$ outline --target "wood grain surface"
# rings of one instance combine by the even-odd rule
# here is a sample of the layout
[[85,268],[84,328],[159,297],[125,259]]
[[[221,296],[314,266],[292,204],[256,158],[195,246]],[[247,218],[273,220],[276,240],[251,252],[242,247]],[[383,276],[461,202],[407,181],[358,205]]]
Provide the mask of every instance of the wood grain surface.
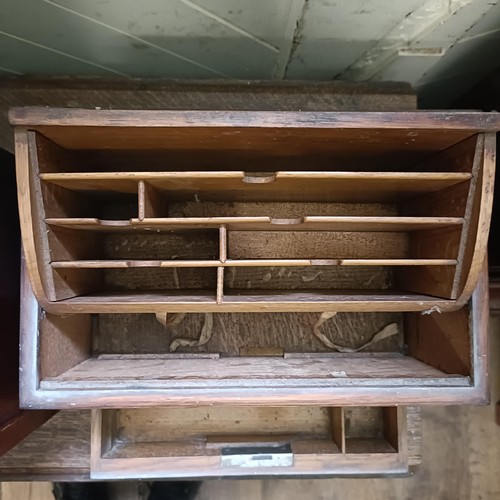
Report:
[[[495,500],[500,497],[500,428],[495,422],[495,404],[481,407],[447,407],[431,406],[422,408],[423,422],[422,439],[424,459],[421,465],[414,469],[411,477],[403,479],[379,478],[375,479],[271,480],[224,480],[204,482],[197,500],[227,500],[237,498],[252,500],[299,500],[310,498],[339,500],[352,499],[389,500],[435,500]],[[66,464],[66,473],[88,477],[89,457],[89,412],[72,412],[64,411],[55,417],[0,461],[0,477],[4,480],[25,477],[27,473],[34,479],[61,477],[60,461]],[[492,316],[490,333],[492,401],[496,402],[500,397],[500,318]],[[114,499],[126,498],[132,500],[145,500],[144,487],[137,482],[122,483]],[[24,498],[21,494],[28,486],[22,483],[2,484],[3,493],[2,500],[16,500]],[[48,500],[50,496],[41,496],[50,487],[46,484],[32,484],[38,500]],[[54,470],[55,461],[60,465]]]
[[5,482],[0,485],[0,500],[54,500],[54,497],[52,493],[52,484],[48,482],[15,482],[11,483]]
[[[477,235],[468,217],[400,219],[352,215],[314,220],[300,204],[332,203],[359,207],[369,201],[378,206],[434,191],[468,183],[474,199],[475,172],[424,172],[421,179],[409,170],[419,167],[419,154],[428,158],[451,145],[459,151],[475,145],[469,138],[476,137],[481,145],[483,135],[476,132],[495,126],[495,119],[489,114],[397,113],[345,113],[295,113],[237,112],[164,112],[152,113],[130,112],[130,116],[147,120],[132,128],[125,111],[47,110],[47,124],[39,132],[29,131],[29,156],[21,155],[18,171],[29,171],[30,196],[20,189],[21,205],[29,203],[35,216],[33,220],[21,219],[29,235],[27,247],[38,259],[35,271],[40,275],[45,294],[38,294],[36,272],[34,280],[37,298],[49,312],[96,312],[100,306],[112,310],[115,292],[123,292],[122,311],[192,312],[209,292],[212,311],[291,311],[295,303],[300,310],[316,311],[314,302],[330,302],[327,310],[345,310],[337,293],[323,299],[314,293],[306,297],[308,288],[362,290],[368,280],[358,279],[357,272],[364,266],[386,266],[396,277],[395,299],[406,300],[411,310],[421,309],[417,294],[424,295],[442,310],[456,307],[453,281],[462,265],[460,235],[474,251],[469,260],[475,271],[461,300],[467,299],[475,285],[487,233]],[[145,156],[158,150],[171,167],[179,168],[168,154],[188,150],[212,160],[212,168],[225,169],[211,155],[236,151],[272,163],[274,157],[284,158],[294,146],[296,158],[303,158],[305,171],[230,171],[150,172]],[[300,264],[289,259],[306,261],[304,265],[332,267],[350,266],[353,280],[343,284],[338,279],[312,281],[311,286],[293,287],[304,291],[304,298],[290,293],[284,303],[277,295],[261,291],[290,289],[289,283],[281,285],[282,275],[265,280],[270,270],[257,269],[253,278],[253,260],[269,260],[268,267]],[[241,220],[242,212],[228,222],[217,212],[219,226],[207,219],[176,221],[185,231],[178,238],[167,230],[175,228],[176,220],[167,218],[168,212],[175,201],[211,204],[219,210],[223,204],[260,202],[266,205],[267,220]],[[97,168],[98,172],[73,172],[78,149],[118,151],[116,159],[129,147],[145,154],[144,172],[109,172],[110,166]],[[309,170],[307,154],[329,155],[332,148],[356,163],[346,166],[361,172]],[[367,310],[390,310],[398,306],[384,292],[370,299],[363,297]],[[232,284],[234,272],[198,270],[202,267],[234,267],[247,267],[245,285]],[[293,217],[271,217],[268,205],[278,202],[296,206]],[[12,112],[20,125],[32,117],[36,125],[43,110],[18,108]],[[223,224],[227,228],[227,262],[215,261],[220,245],[217,234]],[[486,225],[491,212],[482,215],[480,198],[474,212]],[[387,156],[391,161],[380,171],[370,155],[378,162]],[[100,143],[99,126],[109,139],[105,148]],[[68,150],[63,155],[52,132],[63,136],[60,145]],[[455,132],[470,134],[455,141],[448,143]],[[494,171],[491,161],[484,168],[485,175]],[[171,298],[177,289],[182,290],[183,299]],[[82,120],[80,135],[72,124]],[[433,202],[447,207],[447,197]],[[353,142],[362,141],[363,149],[353,148]],[[399,159],[399,153],[418,155]],[[411,213],[419,204],[402,209]],[[409,119],[414,118],[416,126],[410,130]],[[130,225],[141,229],[135,235]],[[163,297],[149,292],[164,291]],[[93,169],[90,163],[80,169]],[[406,298],[404,291],[416,294]],[[80,181],[86,195],[78,189]],[[408,143],[409,133],[416,138]],[[394,167],[404,172],[389,172]],[[191,260],[199,261],[189,269]],[[82,136],[88,143],[80,144]]]
[[349,82],[280,82],[178,81],[158,79],[106,78],[98,77],[16,77],[0,78],[0,143],[2,148],[13,152],[12,130],[8,122],[7,113],[12,106],[25,106],[29,105],[113,109],[190,109],[293,110],[300,109],[306,111],[339,110],[360,111],[413,111],[416,107],[416,95],[409,84],[398,82],[357,83]]

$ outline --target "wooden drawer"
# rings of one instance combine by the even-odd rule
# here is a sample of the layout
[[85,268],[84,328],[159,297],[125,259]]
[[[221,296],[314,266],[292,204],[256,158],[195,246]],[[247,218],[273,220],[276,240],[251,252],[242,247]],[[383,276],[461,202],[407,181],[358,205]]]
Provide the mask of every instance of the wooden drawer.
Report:
[[495,136],[500,124],[498,114],[452,112],[376,113],[205,112],[64,110],[32,108],[12,110],[10,117],[15,126],[19,199],[23,239],[34,294],[46,310],[54,314],[81,313],[236,312],[415,311],[458,309],[465,305],[475,287],[485,255],[493,193]]
[[93,479],[201,477],[295,475],[303,476],[401,474],[408,473],[408,444],[406,411],[404,407],[304,407],[237,407],[215,408],[210,407],[100,410],[94,410],[92,416],[91,475]]
[[[339,313],[315,329],[332,341],[344,346],[357,347],[366,343],[377,332],[391,325],[398,333],[369,346],[357,353],[336,352],[319,341],[314,334],[314,326],[320,316],[316,313],[288,313],[190,314],[166,328],[151,314],[77,314],[60,316],[40,310],[25,276],[22,289],[21,340],[21,404],[30,408],[112,408],[163,405],[229,405],[233,406],[314,405],[327,406],[417,404],[475,404],[487,401],[487,355],[486,342],[488,318],[487,276],[484,271],[470,302],[458,311],[421,313],[413,312]],[[185,345],[173,353],[169,348],[176,339],[186,337],[196,342],[201,327],[209,316],[212,322],[211,337],[202,345]]]

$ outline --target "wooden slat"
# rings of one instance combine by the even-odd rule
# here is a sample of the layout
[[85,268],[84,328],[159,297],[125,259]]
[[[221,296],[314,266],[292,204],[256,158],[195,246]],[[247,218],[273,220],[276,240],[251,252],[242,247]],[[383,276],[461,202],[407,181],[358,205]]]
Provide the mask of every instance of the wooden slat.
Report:
[[239,260],[230,259],[225,261],[224,266],[229,267],[266,267],[270,266],[283,267],[320,266],[425,266],[456,265],[457,261],[454,259],[411,259],[406,259],[237,259]]
[[306,216],[295,219],[278,219],[270,217],[197,217],[175,218],[152,218],[125,220],[105,220],[94,218],[48,218],[44,221],[50,225],[75,229],[109,231],[169,231],[177,229],[201,229],[216,228],[224,224],[228,230],[253,231],[378,231],[414,231],[439,227],[458,226],[464,223],[461,217],[382,217],[372,216],[368,217],[358,216]]
[[456,259],[344,259],[339,261],[338,265],[347,266],[358,266],[360,265],[375,266],[379,265],[382,266],[451,266],[457,263]]
[[404,200],[419,194],[438,191],[470,179],[470,173],[464,172],[284,172],[270,173],[265,176],[242,172],[215,171],[211,172],[122,172],[62,173],[41,173],[42,180],[73,190],[93,191],[98,190],[129,193],[137,192],[137,182],[147,182],[150,190],[167,191],[169,199],[177,201],[198,199],[202,201],[284,201],[292,199],[298,202],[310,201],[323,202],[333,201],[366,202]]
[[225,225],[222,225],[219,229],[219,258],[222,263],[225,263],[227,259],[227,229]]
[[496,161],[496,134],[485,134],[484,141],[484,148],[480,166],[478,170],[478,177],[475,192],[470,194],[474,197],[471,201],[469,227],[463,227],[463,240],[460,246],[459,261],[463,266],[462,270],[457,270],[454,283],[454,290],[457,294],[459,304],[463,305],[468,301],[476,286],[482,269],[487,259],[487,249],[493,203]]
[[456,265],[457,261],[453,259],[260,259],[228,260],[224,262],[215,260],[190,260],[186,261],[174,260],[161,261],[157,260],[91,260],[57,261],[52,262],[51,266],[56,269],[112,269],[181,267],[185,268],[194,267],[218,267],[222,266],[233,267],[260,267],[275,266],[279,267],[322,266],[434,266],[447,266]]
[[166,261],[154,260],[76,260],[74,261],[55,261],[50,264],[55,269],[120,269],[143,268],[184,268],[207,267],[217,267],[221,265],[221,261],[211,260],[170,260]]
[[221,127],[282,128],[327,128],[338,127],[342,129],[361,129],[366,128],[407,130],[405,129],[427,130],[431,129],[446,130],[484,131],[489,130],[495,131],[500,128],[500,115],[496,113],[488,113],[465,111],[368,112],[325,111],[321,112],[267,111],[239,111],[125,110],[99,110],[34,107],[11,108],[8,119],[12,125],[31,126],[64,126],[91,127],[97,124],[103,128],[124,127],[146,128],[171,127],[180,127],[188,129],[203,127],[217,128]]
[[455,304],[451,301],[424,295],[392,290],[374,290],[369,292],[364,290],[337,290],[333,293],[317,292],[293,292],[274,290],[231,290],[231,294],[225,294],[223,303],[218,305],[212,291],[199,291],[193,292],[168,290],[164,292],[131,291],[127,292],[103,292],[80,296],[50,304],[49,309],[52,313],[86,312],[99,313],[103,312],[128,313],[184,312],[188,313],[225,312],[323,312],[327,311],[344,312],[381,311],[425,311],[434,308],[445,311]]
[[218,267],[217,270],[217,277],[216,296],[216,300],[217,304],[222,304],[223,300],[224,292],[224,268],[222,267]]

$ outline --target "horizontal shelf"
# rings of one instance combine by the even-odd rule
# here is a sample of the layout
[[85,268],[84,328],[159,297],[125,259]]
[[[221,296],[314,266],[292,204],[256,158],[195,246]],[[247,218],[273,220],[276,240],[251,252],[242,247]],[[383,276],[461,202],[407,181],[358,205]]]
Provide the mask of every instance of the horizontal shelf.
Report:
[[124,193],[137,193],[139,181],[144,181],[159,191],[168,191],[168,200],[239,201],[353,202],[369,202],[396,201],[420,194],[437,191],[471,179],[471,174],[466,172],[353,172],[341,171],[329,172],[283,171],[263,174],[223,171],[201,172],[111,172],[67,173],[43,173],[39,175],[42,180],[68,189],[82,191],[110,191]]
[[142,268],[185,268],[208,267],[217,267],[222,265],[221,261],[207,260],[168,260],[164,261],[158,260],[78,260],[74,261],[57,261],[51,262],[51,266],[55,269],[119,269]]
[[207,290],[188,293],[188,291],[161,291],[123,292],[111,291],[82,295],[58,301],[54,306],[61,305],[63,311],[103,313],[112,311],[118,313],[184,312],[188,313],[223,312],[246,312],[257,307],[259,312],[323,312],[327,311],[344,312],[358,312],[374,310],[378,312],[417,311],[424,311],[434,308],[445,311],[454,304],[454,301],[416,293],[390,290],[337,290],[333,294],[323,290],[318,292],[304,291],[296,292],[273,290],[255,290],[231,290],[229,294],[224,294],[224,301],[217,305],[215,293]]
[[455,259],[250,259],[228,260],[224,262],[217,260],[95,260],[53,261],[50,265],[55,269],[119,269],[144,268],[182,268],[209,267],[265,267],[269,266],[282,267],[325,266],[449,266],[458,264]]
[[[202,385],[212,380],[219,380],[222,375],[229,380],[240,379],[254,381],[259,384],[273,385],[273,381],[294,378],[304,381],[308,379],[321,380],[323,384],[334,383],[338,380],[332,375],[332,366],[338,371],[347,373],[349,379],[385,379],[404,378],[408,384],[417,384],[411,379],[424,379],[447,378],[457,381],[452,385],[463,385],[468,382],[462,377],[447,374],[410,357],[397,353],[363,353],[363,355],[345,356],[336,354],[330,355],[313,354],[306,358],[290,358],[270,357],[266,358],[238,357],[230,357],[207,359],[190,359],[188,363],[183,359],[169,359],[166,363],[161,359],[149,359],[138,356],[134,359],[93,358],[86,360],[59,376],[45,379],[43,383],[45,387],[54,387],[56,383],[87,382],[91,384],[98,382],[98,374],[103,376],[102,385],[105,376],[105,383],[110,385],[114,382],[145,383],[158,380],[181,384]],[[347,375],[341,382],[346,382]]]
[[141,221],[137,219],[127,220],[105,220],[94,218],[45,218],[47,225],[74,229],[104,231],[170,231],[178,229],[213,229],[224,225],[229,230],[254,231],[344,231],[383,232],[412,231],[462,225],[465,219],[457,217],[390,217],[368,216],[307,216],[297,218],[277,219],[270,217],[208,217],[186,218],[148,218]]

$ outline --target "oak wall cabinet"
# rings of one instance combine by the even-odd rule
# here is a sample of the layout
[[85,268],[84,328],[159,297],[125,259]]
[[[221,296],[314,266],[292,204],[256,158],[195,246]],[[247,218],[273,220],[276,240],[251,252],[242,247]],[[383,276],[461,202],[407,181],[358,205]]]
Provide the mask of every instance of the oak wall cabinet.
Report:
[[[354,471],[403,473],[408,470],[405,404],[476,404],[487,400],[487,334],[488,312],[486,249],[491,213],[495,164],[495,133],[500,127],[500,117],[496,113],[456,112],[365,112],[137,111],[17,108],[9,114],[16,131],[17,182],[26,271],[22,292],[21,341],[21,403],[33,409],[93,409],[91,477],[192,477],[200,469],[208,475],[237,476],[249,465],[262,474],[348,474]],[[345,416],[367,411],[373,425],[359,435],[346,424]],[[172,422],[193,422],[185,426],[172,433]],[[211,414],[210,425],[199,424],[203,412]]]

